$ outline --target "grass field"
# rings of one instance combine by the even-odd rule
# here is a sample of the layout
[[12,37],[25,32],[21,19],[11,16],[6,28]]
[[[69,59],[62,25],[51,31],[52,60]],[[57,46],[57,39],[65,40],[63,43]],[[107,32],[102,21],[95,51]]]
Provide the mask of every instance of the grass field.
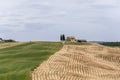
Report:
[[19,45],[12,47],[1,49],[0,50],[0,80],[31,80],[31,72],[42,62],[47,59],[48,59],[48,57],[57,51],[61,49],[62,45],[60,42],[30,42],[28,43],[27,43]]

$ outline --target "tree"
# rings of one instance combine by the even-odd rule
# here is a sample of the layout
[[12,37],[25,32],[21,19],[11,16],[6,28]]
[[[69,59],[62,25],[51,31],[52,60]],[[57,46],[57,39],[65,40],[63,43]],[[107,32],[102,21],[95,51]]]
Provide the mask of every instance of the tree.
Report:
[[62,42],[63,38],[62,40],[62,35],[60,35],[60,39]]
[[65,41],[65,35],[63,33],[63,41]]
[[60,39],[61,41],[65,41],[65,35],[63,33],[61,36],[60,34]]
[[17,42],[15,40],[9,39],[7,40],[3,40],[6,42]]

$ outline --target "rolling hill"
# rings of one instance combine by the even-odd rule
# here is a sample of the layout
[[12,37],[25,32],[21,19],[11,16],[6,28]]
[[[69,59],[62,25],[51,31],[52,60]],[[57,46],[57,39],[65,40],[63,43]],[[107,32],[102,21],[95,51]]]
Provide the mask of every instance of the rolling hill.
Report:
[[[0,49],[0,80],[31,80],[31,74],[34,69],[41,63],[45,60],[48,59],[49,56],[53,54],[60,49],[61,49],[62,45],[60,42],[29,42],[25,43],[22,44],[20,43],[6,43],[0,44],[0,47],[4,49]],[[7,47],[7,48],[5,47],[6,45]],[[14,45],[16,44],[16,46]]]
[[32,75],[32,80],[120,80],[120,48],[116,48],[108,47],[96,44],[92,44],[90,45],[66,45],[59,51],[53,55],[46,61],[39,65],[39,67],[35,69]]
[[28,42],[24,43],[12,43],[0,44],[0,80],[120,80],[120,48],[118,47],[110,47],[92,43],[87,44],[85,43],[76,43],[66,42],[63,47],[63,44],[59,42]]

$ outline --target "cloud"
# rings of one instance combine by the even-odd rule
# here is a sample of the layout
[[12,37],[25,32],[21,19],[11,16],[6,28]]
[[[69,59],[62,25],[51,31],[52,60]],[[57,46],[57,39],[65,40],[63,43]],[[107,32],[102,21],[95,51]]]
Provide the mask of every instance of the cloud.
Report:
[[[119,4],[120,2],[119,0],[99,0],[101,1],[95,0],[35,0],[37,1],[31,0],[10,0],[12,1],[6,0],[1,0],[0,3],[0,31],[6,34],[7,37],[11,37],[20,40],[27,40],[31,39],[32,41],[33,37],[35,38],[33,39],[48,40],[55,40],[58,38],[52,36],[59,36],[59,34],[64,33],[68,35],[75,35],[79,38],[85,38],[89,40],[114,40],[119,39],[120,36],[115,37],[117,36],[115,35],[120,33],[117,31],[119,31],[120,21],[119,22],[120,14],[119,16],[120,12],[119,10],[120,8]],[[43,34],[47,37],[40,38],[35,37],[33,36],[38,34],[42,34],[41,37]],[[12,32],[10,36],[8,32]],[[29,37],[27,35],[33,35]],[[111,36],[105,36],[107,35],[113,35]],[[50,37],[48,39],[47,35],[48,36]]]

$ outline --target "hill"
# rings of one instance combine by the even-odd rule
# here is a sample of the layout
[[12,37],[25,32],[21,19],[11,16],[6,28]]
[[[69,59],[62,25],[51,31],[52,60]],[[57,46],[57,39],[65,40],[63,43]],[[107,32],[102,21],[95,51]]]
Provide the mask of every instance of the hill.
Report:
[[60,42],[29,42],[25,43],[1,43],[0,46],[0,80],[31,80],[31,71],[32,71],[41,63],[45,60],[49,58],[49,56],[53,54],[60,49],[61,49],[62,45]]
[[0,49],[11,47],[23,44],[26,42],[2,42],[4,43],[0,43]]
[[92,44],[90,45],[66,45],[59,51],[53,55],[46,61],[43,62],[39,67],[35,69],[32,75],[32,80],[120,80],[120,48],[116,48],[108,47],[96,44]]

